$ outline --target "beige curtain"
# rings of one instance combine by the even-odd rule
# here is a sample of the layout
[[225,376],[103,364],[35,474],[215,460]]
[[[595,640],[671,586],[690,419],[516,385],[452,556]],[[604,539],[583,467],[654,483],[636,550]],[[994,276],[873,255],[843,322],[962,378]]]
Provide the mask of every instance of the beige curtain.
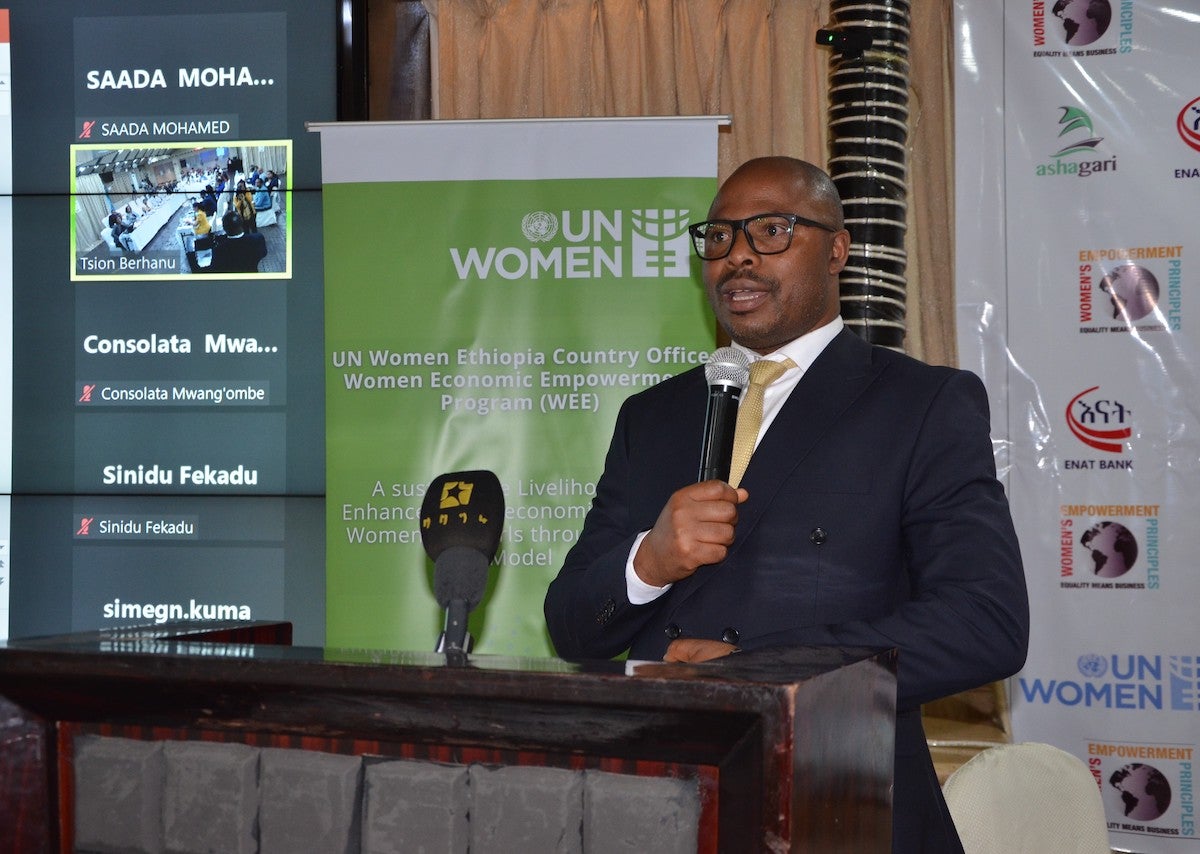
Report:
[[[443,119],[668,115],[729,115],[733,122],[718,142],[720,178],[748,157],[785,153],[825,165],[828,53],[814,44],[815,31],[828,22],[828,3],[817,0],[423,0],[433,19],[434,117]],[[953,294],[950,3],[913,3],[911,58],[911,111],[908,255],[908,352],[933,363],[955,363]]]
[[109,212],[105,199],[105,189],[99,176],[95,174],[85,174],[77,177],[74,197],[76,222],[76,245],[78,251],[89,251],[101,241],[101,232],[105,225]]
[[954,181],[953,69],[954,55],[952,8],[950,2],[913,2],[910,41],[909,207],[906,246],[908,254],[908,352],[933,364],[957,365],[954,238],[955,234]]
[[274,170],[278,176],[285,176],[287,172],[287,166],[286,147],[277,145],[261,146],[251,147],[240,147],[235,150],[235,156],[242,158],[244,168],[248,173],[251,165],[259,166],[260,171]]

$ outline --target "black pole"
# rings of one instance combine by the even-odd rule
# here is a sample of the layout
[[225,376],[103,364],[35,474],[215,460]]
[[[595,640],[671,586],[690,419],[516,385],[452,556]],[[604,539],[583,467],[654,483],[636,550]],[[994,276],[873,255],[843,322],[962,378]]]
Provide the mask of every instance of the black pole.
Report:
[[337,53],[337,79],[338,96],[337,117],[339,121],[360,121],[368,119],[368,87],[367,0],[339,0],[336,6],[338,40]]

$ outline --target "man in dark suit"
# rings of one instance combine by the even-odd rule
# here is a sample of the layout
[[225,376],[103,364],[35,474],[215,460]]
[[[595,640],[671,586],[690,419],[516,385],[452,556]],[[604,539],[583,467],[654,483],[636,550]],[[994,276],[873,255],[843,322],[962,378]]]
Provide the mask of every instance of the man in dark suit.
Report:
[[222,217],[223,234],[214,237],[210,264],[201,266],[195,251],[186,252],[186,258],[192,273],[238,273],[257,272],[259,263],[268,253],[264,236],[256,232],[247,232],[242,217],[235,211],[229,210]]
[[967,372],[929,365],[865,342],[845,329],[840,318],[838,276],[847,261],[850,240],[835,187],[825,173],[804,161],[775,157],[748,161],[722,184],[705,222],[692,227],[708,297],[718,321],[736,345],[753,357],[794,362],[767,390],[759,442],[738,488],[717,479],[695,484],[708,388],[702,368],[687,372],[626,400],[619,414],[603,472],[581,535],[545,596],[546,621],[558,654],[568,658],[611,657],[627,650],[633,659],[701,662],[742,650],[788,645],[894,646],[899,652],[893,840],[894,852],[962,852],[930,759],[920,718],[920,704],[1009,676],[1024,664],[1028,638],[1028,601],[1019,550],[1003,488],[995,476],[986,393],[977,377]]

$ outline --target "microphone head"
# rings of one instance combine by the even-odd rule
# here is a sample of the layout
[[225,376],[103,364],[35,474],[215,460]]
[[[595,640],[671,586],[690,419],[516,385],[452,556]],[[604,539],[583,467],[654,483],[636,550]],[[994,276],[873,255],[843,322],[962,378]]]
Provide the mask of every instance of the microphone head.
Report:
[[705,365],[705,372],[707,381],[710,386],[718,386],[735,387],[743,391],[749,383],[749,358],[744,352],[732,347],[723,347],[716,350]]
[[422,502],[420,526],[422,542],[426,553],[436,562],[442,553],[453,546],[471,549],[485,556],[486,562],[493,559],[498,551],[502,531],[505,506],[502,487],[496,475],[487,469],[441,474],[431,483]]
[[465,602],[467,611],[473,610],[481,601],[486,591],[489,572],[489,558],[471,547],[453,546],[444,550],[435,560],[434,583],[434,596],[440,608],[448,608],[451,602],[457,600]]

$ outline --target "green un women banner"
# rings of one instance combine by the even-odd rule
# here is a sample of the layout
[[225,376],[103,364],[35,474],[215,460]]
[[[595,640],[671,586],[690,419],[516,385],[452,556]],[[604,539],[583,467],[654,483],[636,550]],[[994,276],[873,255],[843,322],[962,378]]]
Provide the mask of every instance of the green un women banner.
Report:
[[476,652],[523,656],[551,655],[542,615],[543,594],[583,524],[619,407],[625,397],[704,361],[716,340],[685,226],[704,217],[716,187],[718,117],[334,124],[314,126],[322,135],[326,305],[327,555],[327,646],[432,650],[445,620],[433,596],[433,567],[420,542],[420,509],[428,484],[441,473],[479,469],[495,471],[503,487],[506,507],[500,551],[492,566],[485,598],[469,619]]

